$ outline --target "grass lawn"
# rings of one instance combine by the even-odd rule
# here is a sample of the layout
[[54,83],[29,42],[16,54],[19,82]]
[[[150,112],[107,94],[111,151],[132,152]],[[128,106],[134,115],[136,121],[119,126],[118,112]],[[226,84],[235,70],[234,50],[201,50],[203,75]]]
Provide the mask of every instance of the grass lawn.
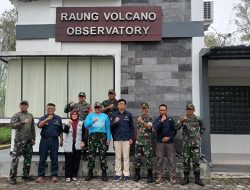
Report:
[[0,128],[0,145],[9,144],[11,143],[11,128]]

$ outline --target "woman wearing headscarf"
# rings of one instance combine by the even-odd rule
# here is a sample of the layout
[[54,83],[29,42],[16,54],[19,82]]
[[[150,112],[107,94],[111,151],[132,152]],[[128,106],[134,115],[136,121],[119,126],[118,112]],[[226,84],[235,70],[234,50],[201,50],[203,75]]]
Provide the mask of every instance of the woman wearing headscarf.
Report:
[[85,129],[83,125],[83,122],[79,120],[79,115],[77,111],[78,110],[72,110],[70,113],[70,118],[65,126],[63,131],[64,133],[64,141],[63,148],[64,146],[65,164],[65,172],[66,182],[74,181],[78,181],[77,176],[79,168],[81,157],[81,150],[84,148],[86,141],[84,134],[85,134]]

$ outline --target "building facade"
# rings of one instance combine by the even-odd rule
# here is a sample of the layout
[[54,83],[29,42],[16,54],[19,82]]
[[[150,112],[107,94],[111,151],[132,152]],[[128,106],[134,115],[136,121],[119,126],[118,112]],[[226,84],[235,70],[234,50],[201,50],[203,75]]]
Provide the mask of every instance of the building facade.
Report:
[[[17,106],[22,98],[30,101],[30,111],[37,118],[44,115],[47,102],[52,102],[56,104],[57,109],[56,113],[66,119],[67,115],[62,111],[68,100],[77,101],[77,95],[80,90],[86,92],[88,102],[92,104],[96,101],[101,101],[107,98],[107,89],[114,88],[117,93],[117,97],[126,99],[128,110],[132,112],[135,117],[139,115],[139,106],[142,101],[146,101],[150,104],[151,115],[158,116],[158,107],[162,102],[169,106],[169,114],[176,119],[185,113],[185,105],[192,101],[196,107],[196,114],[200,116],[201,98],[201,80],[199,63],[200,59],[199,53],[204,44],[203,0],[107,0],[103,1],[97,0],[86,1],[74,0],[36,0],[32,1],[12,0],[18,12],[16,52],[1,52],[1,59],[8,63],[8,79],[5,109],[5,116],[1,121],[6,121],[18,110]],[[122,9],[123,13],[131,12],[130,7],[134,10],[133,14],[140,12],[140,8],[153,8],[160,9],[161,20],[152,27],[160,28],[160,40],[150,40],[147,36],[131,34],[124,39],[112,41],[115,36],[111,34],[108,40],[95,40],[91,41],[78,38],[76,34],[74,40],[63,40],[58,38],[58,14],[59,8],[63,8],[75,11],[80,8],[87,8],[92,14],[108,7],[110,12],[114,11],[117,7]],[[207,156],[207,160],[211,159],[210,138],[209,129],[205,136],[207,137],[203,144],[203,151]],[[113,22],[123,23],[127,27],[134,23],[122,21],[122,17],[117,22],[113,16]],[[154,18],[150,17],[147,23],[154,24]],[[64,21],[71,18],[60,16]],[[91,22],[82,22],[87,26]],[[68,30],[68,35],[73,31]],[[143,38],[140,42],[137,38]]]

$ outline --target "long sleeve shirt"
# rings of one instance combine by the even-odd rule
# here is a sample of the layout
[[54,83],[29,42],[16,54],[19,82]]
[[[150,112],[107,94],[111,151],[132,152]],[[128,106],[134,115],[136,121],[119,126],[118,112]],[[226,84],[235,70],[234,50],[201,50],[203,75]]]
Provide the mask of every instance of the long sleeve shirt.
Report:
[[[110,123],[108,115],[103,113],[95,114],[97,113],[91,113],[90,115],[89,113],[85,120],[84,125],[89,131],[89,133],[94,133],[98,132],[102,133],[106,133],[107,137],[107,140],[111,140]],[[94,122],[94,119],[97,118],[98,120]]]
[[[115,112],[112,116],[111,123],[111,127],[113,134],[112,133],[114,141],[127,141],[131,139],[133,140],[134,138],[134,127],[132,115],[131,113],[125,110],[123,113],[118,112],[120,111]],[[119,122],[115,123],[114,122],[116,117],[119,117]]]
[[170,140],[166,143],[173,143],[175,135],[176,135],[177,131],[175,128],[175,123],[173,119],[169,117],[164,121],[162,122],[161,120],[162,116],[160,116],[155,120],[154,124],[154,128],[157,133],[157,142],[159,143],[163,143],[162,140],[165,137],[170,137]]
[[[28,113],[19,112],[15,114],[14,115],[11,119],[10,124],[10,126],[11,128],[16,130],[15,138],[23,141],[32,140],[34,140],[36,137],[35,129],[34,124],[34,119],[32,114]],[[29,123],[25,124],[21,121],[25,121],[23,120],[28,119],[31,121]]]

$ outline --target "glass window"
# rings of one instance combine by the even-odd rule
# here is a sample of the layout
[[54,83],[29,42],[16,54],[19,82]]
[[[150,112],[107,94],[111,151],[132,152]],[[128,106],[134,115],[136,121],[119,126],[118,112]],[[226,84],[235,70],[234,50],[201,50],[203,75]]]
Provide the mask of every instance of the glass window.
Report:
[[101,58],[93,58],[92,61],[92,85],[92,104],[93,104],[97,101],[101,102],[109,97],[107,95],[109,89],[110,89],[114,88],[113,83],[114,85],[114,70],[113,59],[111,58],[103,58],[99,57]]
[[68,115],[64,113],[64,108],[65,104],[67,101],[67,58],[49,57],[47,58],[46,59],[46,104],[49,103],[54,103],[56,106],[56,114],[62,117],[66,117]]
[[34,117],[41,117],[44,113],[44,58],[24,58],[23,61],[23,99],[28,100],[29,102],[29,112],[33,114]]
[[14,113],[18,112],[19,111],[19,107],[18,106],[20,102],[21,98],[21,59],[19,58],[12,58],[14,59],[10,59],[8,63],[8,73],[7,84],[5,106],[5,116],[8,117],[12,117]]
[[81,92],[85,92],[86,96],[86,100],[89,104],[90,100],[90,59],[89,57],[87,58],[69,58],[69,62],[68,81],[69,85],[68,90],[68,97],[69,101],[72,100],[75,102],[78,102],[78,93]]

